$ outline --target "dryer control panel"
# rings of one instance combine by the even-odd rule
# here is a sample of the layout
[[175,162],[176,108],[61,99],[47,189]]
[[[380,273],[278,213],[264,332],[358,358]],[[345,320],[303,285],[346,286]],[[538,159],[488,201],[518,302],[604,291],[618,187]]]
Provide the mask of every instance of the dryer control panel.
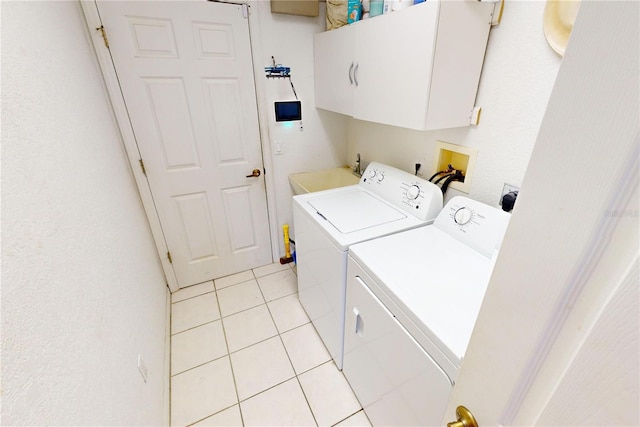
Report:
[[443,200],[442,193],[439,187],[429,181],[393,167],[372,161],[368,166],[362,176],[359,184],[368,190],[394,206],[424,221],[434,220],[442,208]]
[[501,210],[462,196],[457,196],[450,200],[436,219],[433,225],[484,255],[491,258],[496,250],[500,247],[510,216],[509,214]]

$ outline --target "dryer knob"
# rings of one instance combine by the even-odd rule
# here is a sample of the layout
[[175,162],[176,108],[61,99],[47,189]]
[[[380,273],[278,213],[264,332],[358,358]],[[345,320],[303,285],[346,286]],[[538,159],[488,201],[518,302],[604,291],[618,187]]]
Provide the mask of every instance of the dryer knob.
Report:
[[462,225],[466,224],[470,221],[472,217],[472,211],[464,207],[459,209],[454,213],[454,219],[457,224]]
[[385,176],[383,173],[379,173],[381,174],[378,174],[378,179],[377,177],[378,182],[382,182],[384,180]]
[[370,178],[374,178],[376,176],[377,172],[376,170],[372,169],[371,168],[369,175]]

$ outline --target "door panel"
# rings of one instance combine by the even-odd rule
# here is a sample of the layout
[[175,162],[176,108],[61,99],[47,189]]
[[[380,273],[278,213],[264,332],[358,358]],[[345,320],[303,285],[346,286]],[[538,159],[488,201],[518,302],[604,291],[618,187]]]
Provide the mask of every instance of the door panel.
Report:
[[232,30],[231,25],[215,23],[195,22],[193,25],[195,40],[199,59],[233,59],[233,54],[232,39],[231,34]]
[[183,80],[178,78],[170,79],[144,79],[155,124],[159,134],[158,143],[164,154],[165,166],[166,170],[175,170],[188,167],[200,167],[194,133],[190,120],[189,109]]
[[227,223],[229,228],[227,233],[232,236],[231,243],[231,252],[236,252],[249,249],[255,247],[257,243],[255,228],[246,226],[256,222],[252,219],[250,186],[226,189],[224,189],[223,196],[225,210],[229,219]]
[[189,251],[189,255],[188,259],[192,262],[201,260],[208,258],[216,257],[218,253],[215,234],[209,222],[211,215],[207,198],[205,193],[199,193],[174,197],[179,213],[180,223],[184,229],[184,233]]
[[[177,58],[177,50],[171,21],[166,19],[156,19],[136,17],[126,17],[129,27],[134,46],[136,57],[154,57]],[[100,4],[101,11],[104,10]]]
[[210,119],[210,125],[214,132],[213,136],[216,153],[219,164],[246,160],[246,156],[244,152],[244,144],[235,144],[234,141],[243,141],[245,138],[242,131],[243,127],[243,123],[238,120],[242,115],[241,105],[238,101],[240,92],[236,81],[227,81],[220,79],[207,79],[203,81],[205,93],[207,98],[208,116]]
[[263,169],[248,22],[243,16],[242,5],[203,2],[96,2],[109,40],[111,54],[140,154],[144,162],[152,195],[180,288],[272,262],[264,176],[247,178],[253,169]]

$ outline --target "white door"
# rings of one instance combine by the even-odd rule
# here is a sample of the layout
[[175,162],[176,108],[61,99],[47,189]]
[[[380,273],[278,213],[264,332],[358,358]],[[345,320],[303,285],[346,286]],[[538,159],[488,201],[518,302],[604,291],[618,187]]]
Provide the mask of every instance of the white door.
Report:
[[132,2],[107,1],[96,3],[109,41],[111,54],[120,85],[179,286],[183,287],[269,263],[271,259],[270,238],[248,23],[241,5],[199,1],[177,2]]
[[639,425],[640,377],[640,285],[638,268],[640,135],[638,61],[640,7],[632,2],[587,2],[583,1],[542,123],[522,187],[488,289],[443,422],[453,421],[456,406],[465,405],[475,416],[480,426],[511,425],[534,426]]

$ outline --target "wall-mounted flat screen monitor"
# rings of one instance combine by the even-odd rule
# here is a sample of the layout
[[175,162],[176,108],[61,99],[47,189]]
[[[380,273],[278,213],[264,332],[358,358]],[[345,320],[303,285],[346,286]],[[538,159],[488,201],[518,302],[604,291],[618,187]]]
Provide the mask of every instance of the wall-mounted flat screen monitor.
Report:
[[291,121],[297,121],[301,120],[301,101],[283,101],[281,102],[275,102],[275,112],[276,122]]

